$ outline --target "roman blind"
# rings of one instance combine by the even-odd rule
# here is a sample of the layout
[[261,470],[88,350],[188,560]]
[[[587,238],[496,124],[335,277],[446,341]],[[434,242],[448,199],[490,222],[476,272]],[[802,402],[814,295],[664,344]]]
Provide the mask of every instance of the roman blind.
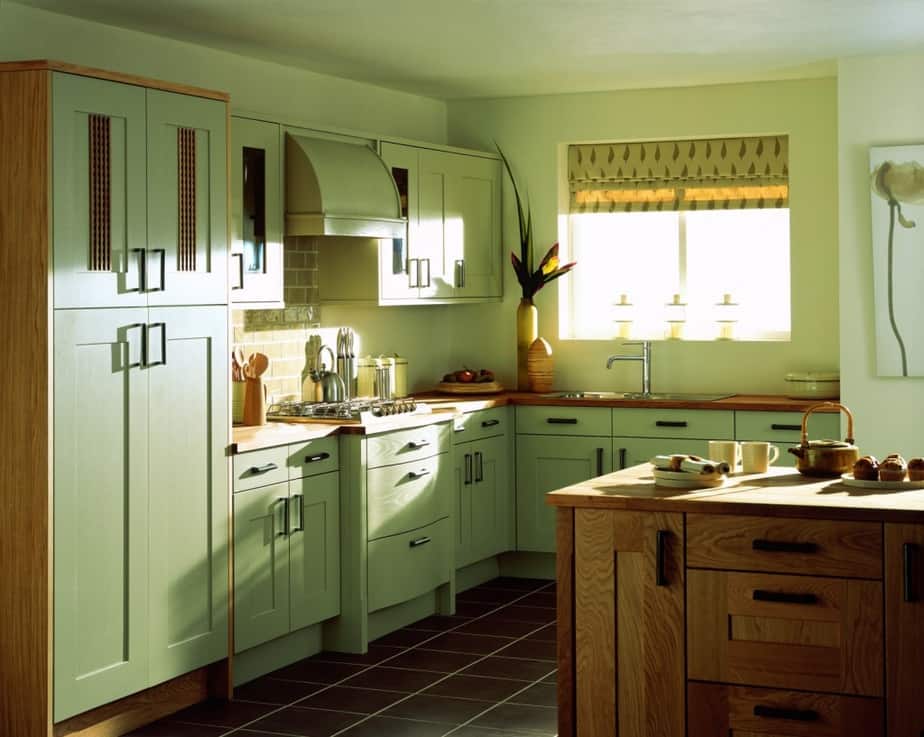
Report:
[[570,213],[660,211],[769,208],[787,208],[789,199],[788,135],[690,140],[586,144],[570,145],[568,149],[568,175],[570,191]]

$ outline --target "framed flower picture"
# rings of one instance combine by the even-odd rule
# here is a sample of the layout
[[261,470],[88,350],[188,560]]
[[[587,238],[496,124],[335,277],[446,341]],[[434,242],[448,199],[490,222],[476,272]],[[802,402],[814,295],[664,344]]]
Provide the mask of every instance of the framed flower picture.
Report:
[[879,376],[895,377],[924,376],[924,291],[921,286],[924,275],[924,145],[876,147],[870,148],[872,238],[877,372]]

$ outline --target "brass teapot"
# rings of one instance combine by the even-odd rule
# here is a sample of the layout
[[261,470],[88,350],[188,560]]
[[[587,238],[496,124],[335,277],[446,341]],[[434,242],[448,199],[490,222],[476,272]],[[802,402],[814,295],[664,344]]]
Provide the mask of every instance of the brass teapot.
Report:
[[[845,405],[833,402],[824,402],[810,407],[805,411],[802,421],[800,445],[788,450],[797,457],[797,470],[805,476],[837,477],[852,470],[854,463],[860,458],[859,448],[854,444],[853,415]],[[842,441],[830,440],[817,440],[809,441],[807,435],[807,423],[810,413],[823,408],[837,408],[846,414],[848,422],[846,439]]]

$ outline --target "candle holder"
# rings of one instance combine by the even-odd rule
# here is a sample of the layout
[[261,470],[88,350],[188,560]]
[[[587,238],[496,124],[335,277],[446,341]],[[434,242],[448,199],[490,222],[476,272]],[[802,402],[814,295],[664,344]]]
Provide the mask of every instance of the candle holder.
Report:
[[681,301],[681,294],[674,294],[671,302],[665,304],[666,321],[668,325],[668,330],[667,339],[674,340],[680,340],[683,338],[684,328],[686,321],[686,311],[687,303]]
[[718,327],[718,333],[717,340],[733,340],[735,337],[735,327],[739,319],[739,304],[732,301],[732,295],[729,293],[725,293],[721,302],[714,305],[715,321]]
[[631,331],[635,316],[635,306],[630,302],[627,294],[621,294],[619,298],[619,302],[613,304],[615,317],[614,322],[617,326],[617,337],[621,339],[627,339],[631,337]]

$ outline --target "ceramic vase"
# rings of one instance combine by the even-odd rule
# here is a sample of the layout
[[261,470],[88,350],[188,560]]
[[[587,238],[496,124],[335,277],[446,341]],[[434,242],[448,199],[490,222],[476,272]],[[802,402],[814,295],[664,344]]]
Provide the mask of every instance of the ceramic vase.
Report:
[[538,311],[531,298],[523,297],[520,302],[517,311],[517,388],[521,391],[529,391],[528,366],[528,360],[529,348],[538,337]]

